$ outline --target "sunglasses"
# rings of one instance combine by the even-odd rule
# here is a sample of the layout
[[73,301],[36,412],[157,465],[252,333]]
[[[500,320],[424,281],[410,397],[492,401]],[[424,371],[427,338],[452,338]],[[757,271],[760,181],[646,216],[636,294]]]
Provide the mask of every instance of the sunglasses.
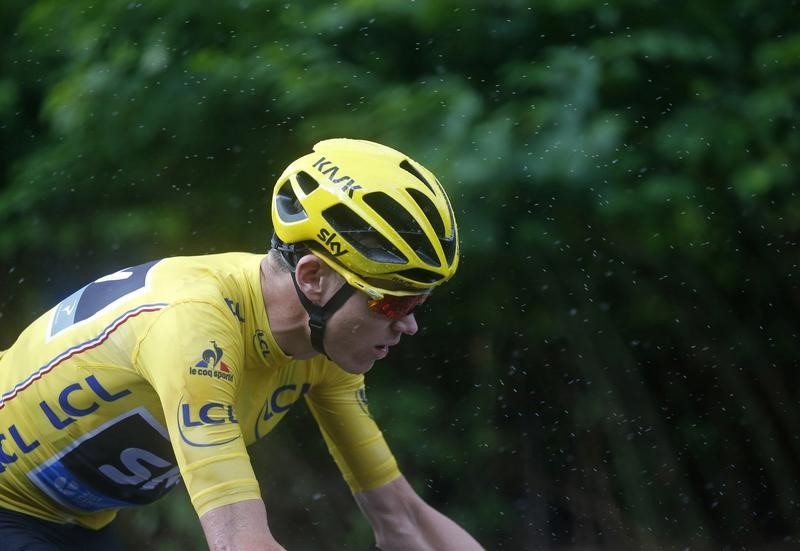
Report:
[[414,309],[425,301],[429,294],[419,294],[403,296],[385,294],[381,299],[371,299],[367,302],[369,310],[382,314],[387,318],[394,321],[402,318],[412,313]]

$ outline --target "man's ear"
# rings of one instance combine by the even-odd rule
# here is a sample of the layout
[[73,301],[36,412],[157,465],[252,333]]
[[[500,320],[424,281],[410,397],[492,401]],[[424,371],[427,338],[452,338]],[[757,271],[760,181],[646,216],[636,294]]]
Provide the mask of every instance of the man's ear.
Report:
[[299,259],[296,266],[295,273],[295,278],[300,289],[306,297],[314,303],[320,305],[323,301],[324,290],[323,283],[327,278],[331,269],[321,260],[313,254],[308,254]]

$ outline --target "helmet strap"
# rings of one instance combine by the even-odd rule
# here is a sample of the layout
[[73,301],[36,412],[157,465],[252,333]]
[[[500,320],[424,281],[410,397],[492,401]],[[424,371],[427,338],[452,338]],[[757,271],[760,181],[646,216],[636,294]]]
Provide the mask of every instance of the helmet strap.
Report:
[[291,275],[292,280],[299,299],[309,316],[309,323],[311,343],[313,348],[330,359],[325,350],[323,342],[326,324],[328,320],[346,301],[353,293],[355,289],[346,283],[322,306],[316,304],[309,300],[300,288],[293,271]]
[[271,248],[276,250],[281,255],[293,271],[296,267],[297,263],[301,257],[310,252],[308,246],[303,243],[296,243],[288,244],[284,242],[278,237],[276,233],[273,233],[271,240]]

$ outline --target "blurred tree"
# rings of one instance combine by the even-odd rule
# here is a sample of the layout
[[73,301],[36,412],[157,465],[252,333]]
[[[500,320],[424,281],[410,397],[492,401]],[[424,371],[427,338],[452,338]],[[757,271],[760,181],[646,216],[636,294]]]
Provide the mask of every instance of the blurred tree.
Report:
[[[465,254],[459,276],[436,294],[419,335],[369,377],[371,405],[410,478],[428,499],[467,525],[490,549],[545,549],[572,545],[616,548],[757,548],[800,542],[798,460],[797,257],[800,211],[793,164],[799,153],[800,43],[797,0],[669,2],[635,0],[601,3],[578,0],[460,2],[344,1],[328,5],[310,1],[166,2],[12,0],[0,6],[0,171],[0,347],[9,344],[21,327],[87,278],[155,256],[264,248],[268,233],[265,204],[273,182],[285,164],[323,137],[352,136],[387,142],[429,166],[445,182],[458,213]],[[281,539],[299,548],[365,548],[372,537],[351,502],[307,416],[301,409],[255,450],[272,522]],[[155,548],[184,547],[199,533],[188,502],[177,495],[123,520]]]

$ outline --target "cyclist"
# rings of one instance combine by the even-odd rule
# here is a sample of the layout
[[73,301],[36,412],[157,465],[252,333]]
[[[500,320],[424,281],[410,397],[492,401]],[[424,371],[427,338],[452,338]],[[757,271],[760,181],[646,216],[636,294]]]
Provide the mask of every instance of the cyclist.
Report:
[[366,406],[363,375],[405,335],[417,333],[414,308],[426,300],[431,290],[453,276],[458,264],[458,235],[452,209],[440,184],[428,170],[392,148],[361,140],[335,139],[322,141],[286,169],[275,184],[271,206],[274,236],[267,256],[242,253],[167,258],[124,269],[100,278],[69,296],[25,329],[10,349],[0,353],[0,534],[4,549],[118,549],[109,525],[120,508],[150,503],[182,481],[187,488],[211,549],[283,549],[272,536],[246,447],[267,434],[301,396],[308,404],[332,455],[372,527],[380,549],[480,549],[476,541],[451,520],[427,505],[407,483]]

